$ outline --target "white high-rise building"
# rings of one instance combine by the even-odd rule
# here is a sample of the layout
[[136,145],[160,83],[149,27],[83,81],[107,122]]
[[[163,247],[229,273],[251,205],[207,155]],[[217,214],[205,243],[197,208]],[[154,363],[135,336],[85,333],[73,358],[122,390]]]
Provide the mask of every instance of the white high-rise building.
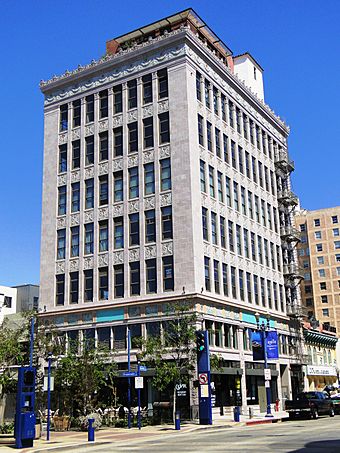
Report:
[[[248,52],[236,57],[193,10],[190,9],[108,41],[104,57],[40,84],[45,100],[45,126],[40,305],[67,338],[95,338],[96,342],[106,341],[119,352],[119,361],[126,362],[126,332],[129,325],[133,338],[162,332],[168,304],[183,300],[192,302],[210,336],[210,348],[224,359],[222,370],[212,376],[216,392],[215,405],[262,404],[264,392],[263,364],[253,362],[249,332],[256,327],[255,312],[270,320],[270,326],[279,332],[281,361],[272,361],[272,399],[288,397],[302,380],[294,318],[298,313],[297,275],[292,270],[296,259],[291,215],[297,200],[290,190],[290,172],[294,167],[287,154],[288,127],[264,102],[262,68]],[[149,385],[146,397],[150,405],[157,397]],[[189,404],[196,404],[194,390]]]

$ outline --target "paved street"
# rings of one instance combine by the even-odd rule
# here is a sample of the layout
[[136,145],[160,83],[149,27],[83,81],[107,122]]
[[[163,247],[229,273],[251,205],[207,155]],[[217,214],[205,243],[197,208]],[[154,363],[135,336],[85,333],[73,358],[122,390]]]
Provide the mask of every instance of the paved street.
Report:
[[267,452],[316,453],[320,452],[335,453],[340,453],[340,417],[331,418],[323,417],[318,420],[302,420],[266,425],[258,425],[253,427],[231,428],[223,428],[195,431],[188,433],[180,433],[174,432],[173,435],[157,436],[136,441],[127,441],[88,448],[77,448],[77,453],[102,452],[165,452]]

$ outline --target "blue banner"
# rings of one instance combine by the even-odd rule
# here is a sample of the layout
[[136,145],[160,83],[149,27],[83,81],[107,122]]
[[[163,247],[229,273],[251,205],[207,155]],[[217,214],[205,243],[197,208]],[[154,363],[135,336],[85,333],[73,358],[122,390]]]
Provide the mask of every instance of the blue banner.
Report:
[[254,361],[263,360],[264,360],[264,349],[262,333],[257,331],[252,331],[251,340],[252,341],[253,359]]
[[267,356],[268,359],[278,359],[279,357],[278,344],[278,335],[276,331],[268,331],[267,334],[266,342]]

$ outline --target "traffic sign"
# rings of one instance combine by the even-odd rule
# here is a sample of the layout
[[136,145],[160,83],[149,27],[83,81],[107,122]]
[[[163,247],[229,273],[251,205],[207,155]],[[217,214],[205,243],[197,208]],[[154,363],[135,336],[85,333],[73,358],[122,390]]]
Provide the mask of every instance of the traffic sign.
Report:
[[127,372],[123,372],[122,375],[124,377],[135,377],[137,376],[137,372],[133,372],[125,371]]
[[271,379],[271,369],[269,369],[265,368],[264,371],[264,376],[266,381],[270,381]]
[[267,380],[265,382],[265,388],[270,388],[270,382],[271,381]]
[[143,377],[135,377],[135,389],[142,389],[143,387]]
[[204,385],[208,383],[208,374],[206,373],[200,373],[199,376],[199,383],[200,385]]

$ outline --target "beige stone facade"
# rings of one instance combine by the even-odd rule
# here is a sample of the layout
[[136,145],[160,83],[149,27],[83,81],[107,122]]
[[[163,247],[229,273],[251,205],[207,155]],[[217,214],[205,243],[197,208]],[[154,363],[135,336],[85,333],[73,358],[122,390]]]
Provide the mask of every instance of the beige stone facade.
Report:
[[296,215],[295,222],[301,233],[301,241],[298,246],[298,256],[300,271],[304,278],[301,287],[301,295],[303,304],[307,316],[313,316],[322,323],[331,326],[336,326],[338,333],[340,330],[340,207],[330,208],[312,211],[301,211]]

